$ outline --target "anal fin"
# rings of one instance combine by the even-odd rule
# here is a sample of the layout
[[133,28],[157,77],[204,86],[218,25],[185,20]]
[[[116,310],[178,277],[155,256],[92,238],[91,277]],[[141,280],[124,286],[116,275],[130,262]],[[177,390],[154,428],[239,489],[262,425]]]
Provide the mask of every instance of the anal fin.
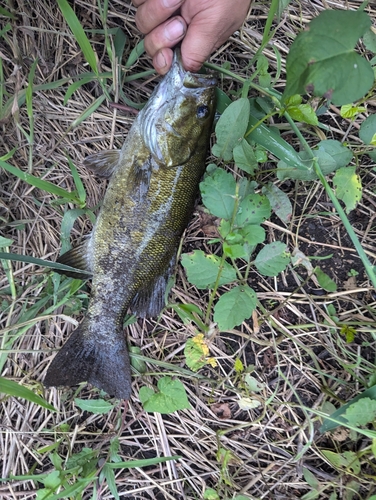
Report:
[[57,270],[55,271],[57,272],[73,278],[85,280],[86,279],[90,279],[91,275],[86,273],[92,273],[89,248],[90,241],[90,237],[85,239],[77,245],[68,251],[63,254],[58,258],[56,262],[62,264],[76,268],[87,272],[83,273]]
[[106,151],[101,151],[97,153],[90,155],[84,159],[83,164],[86,168],[90,170],[97,176],[107,178],[111,177],[112,174],[117,166],[119,162],[120,156],[120,150],[110,150]]
[[176,255],[174,255],[166,271],[153,282],[145,284],[143,288],[139,289],[134,298],[130,306],[130,310],[135,316],[144,318],[145,317],[157,317],[165,305],[165,298],[168,282],[174,270],[176,259]]

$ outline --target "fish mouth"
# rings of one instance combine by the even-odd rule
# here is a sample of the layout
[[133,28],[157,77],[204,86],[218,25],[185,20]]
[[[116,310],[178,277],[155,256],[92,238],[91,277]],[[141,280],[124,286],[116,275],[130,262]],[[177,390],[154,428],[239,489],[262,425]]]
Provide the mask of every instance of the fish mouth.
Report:
[[174,54],[170,72],[175,76],[174,80],[180,80],[180,81],[184,87],[194,89],[217,86],[217,79],[215,75],[206,73],[195,73],[187,71],[183,68],[180,46],[174,49]]

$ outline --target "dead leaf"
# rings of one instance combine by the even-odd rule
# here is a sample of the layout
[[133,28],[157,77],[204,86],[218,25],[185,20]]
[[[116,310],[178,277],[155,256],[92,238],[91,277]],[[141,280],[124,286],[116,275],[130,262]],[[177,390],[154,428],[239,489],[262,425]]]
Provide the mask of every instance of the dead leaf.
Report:
[[211,408],[216,415],[219,419],[228,419],[232,417],[232,414],[229,405],[226,403],[216,403],[212,405],[211,404]]

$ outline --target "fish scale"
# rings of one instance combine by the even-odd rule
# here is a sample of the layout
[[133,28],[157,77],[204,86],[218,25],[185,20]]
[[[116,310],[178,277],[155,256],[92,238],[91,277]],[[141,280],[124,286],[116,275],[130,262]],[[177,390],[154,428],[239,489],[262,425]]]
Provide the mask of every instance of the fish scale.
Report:
[[89,238],[59,258],[59,262],[91,272],[92,278],[92,289],[87,313],[84,319],[52,361],[44,380],[45,386],[71,386],[86,381],[120,399],[129,399],[131,392],[131,372],[126,340],[122,325],[127,311],[141,317],[157,316],[163,307],[167,283],[173,271],[180,239],[190,219],[198,192],[198,185],[204,171],[209,139],[215,110],[215,77],[210,74],[195,74],[185,71],[182,66],[179,49],[176,49],[171,69],[157,87],[135,121],[121,150],[105,152],[88,157],[84,163],[86,167],[110,180],[97,221]]

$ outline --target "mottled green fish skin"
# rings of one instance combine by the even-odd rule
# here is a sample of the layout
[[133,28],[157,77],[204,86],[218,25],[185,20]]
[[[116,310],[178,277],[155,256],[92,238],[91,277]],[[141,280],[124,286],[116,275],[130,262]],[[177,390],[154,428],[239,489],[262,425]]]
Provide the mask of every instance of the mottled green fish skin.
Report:
[[90,157],[87,165],[107,176],[112,172],[101,210],[91,236],[75,253],[84,252],[80,259],[72,262],[73,251],[61,257],[59,261],[86,267],[92,274],[92,292],[86,317],[54,359],[45,377],[45,386],[75,385],[85,380],[119,399],[129,399],[131,392],[131,375],[125,335],[122,328],[124,316],[128,310],[138,316],[156,316],[163,307],[167,281],[173,269],[180,240],[191,216],[197,195],[199,182],[203,174],[215,109],[215,91],[216,79],[211,75],[188,73],[181,67],[180,52],[176,50],[172,67],[153,93],[147,104],[137,117],[119,154],[115,152],[109,153],[109,164],[102,158]]

